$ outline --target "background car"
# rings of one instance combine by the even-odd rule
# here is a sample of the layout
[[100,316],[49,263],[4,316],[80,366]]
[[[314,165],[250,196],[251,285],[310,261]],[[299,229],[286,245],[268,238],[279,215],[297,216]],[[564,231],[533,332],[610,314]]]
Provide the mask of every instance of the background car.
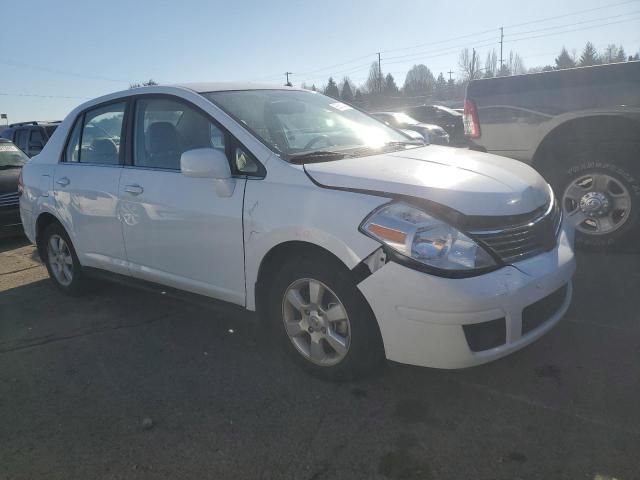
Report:
[[420,133],[429,143],[441,145],[449,145],[449,136],[445,130],[436,125],[422,123],[415,119],[403,113],[395,112],[376,112],[371,115],[393,127],[403,130],[411,130]]
[[0,133],[0,137],[10,140],[20,149],[30,157],[37,155],[42,149],[60,123],[59,121],[48,121],[42,122],[34,121],[11,124]]
[[22,167],[29,159],[17,146],[7,139],[0,138],[0,234],[20,226],[19,201],[19,193],[18,189],[19,177]]
[[451,144],[457,146],[465,146],[467,142],[464,131],[463,115],[459,112],[443,106],[435,105],[423,105],[406,108],[405,111],[407,114],[421,122],[437,125],[444,129],[449,135]]

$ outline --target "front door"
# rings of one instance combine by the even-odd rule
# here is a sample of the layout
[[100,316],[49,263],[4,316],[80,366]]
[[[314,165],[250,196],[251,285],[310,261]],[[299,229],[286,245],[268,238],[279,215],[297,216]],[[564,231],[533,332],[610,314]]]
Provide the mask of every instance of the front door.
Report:
[[207,178],[193,178],[184,176],[180,171],[180,157],[183,152],[195,148],[217,148],[225,150],[229,136],[216,123],[194,107],[180,100],[169,97],[142,97],[136,101],[134,117],[132,165],[125,167],[120,184],[120,204],[119,209],[128,260],[132,275],[147,280],[244,305],[245,299],[242,211],[245,178],[238,178],[231,196],[221,196],[216,193],[214,180]]
[[94,108],[86,112],[77,119],[62,160],[56,167],[54,175],[54,193],[61,217],[70,234],[82,265],[107,269],[119,273],[127,274],[126,257],[118,213],[118,190],[122,167],[123,158],[120,141],[122,137],[125,102],[120,102]]

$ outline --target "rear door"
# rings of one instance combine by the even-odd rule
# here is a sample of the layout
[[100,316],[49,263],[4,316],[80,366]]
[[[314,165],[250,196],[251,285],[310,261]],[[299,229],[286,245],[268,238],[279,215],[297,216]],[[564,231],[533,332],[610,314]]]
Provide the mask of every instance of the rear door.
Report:
[[242,214],[245,178],[237,177],[233,193],[229,197],[216,194],[213,178],[193,178],[182,175],[180,168],[180,156],[185,151],[197,148],[214,148],[224,150],[227,155],[235,154],[231,136],[214,120],[191,104],[173,96],[151,97],[145,96],[136,101],[133,119],[133,164],[124,168],[120,190],[123,233],[131,272],[136,277],[243,305],[245,301],[244,257]]
[[14,142],[23,152],[27,153],[28,148],[27,147],[29,131],[28,127],[22,127],[17,129],[14,135]]
[[77,119],[69,138],[63,157],[56,168],[54,176],[54,191],[60,217],[66,224],[81,262],[85,266],[103,268],[119,273],[128,274],[118,208],[118,190],[124,157],[123,138],[126,103],[122,101],[99,106],[89,109]]

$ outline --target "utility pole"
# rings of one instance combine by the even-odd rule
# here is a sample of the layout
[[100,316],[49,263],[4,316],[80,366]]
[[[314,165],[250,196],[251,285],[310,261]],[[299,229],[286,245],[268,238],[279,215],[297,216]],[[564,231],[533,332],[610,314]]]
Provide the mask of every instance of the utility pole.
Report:
[[475,69],[476,63],[475,65],[476,56],[476,52],[474,47],[472,50],[472,58],[470,67],[469,72],[469,80],[474,80],[475,76]]
[[449,82],[453,81],[452,80],[452,74],[455,72],[451,71],[446,72],[449,74]]
[[294,73],[292,72],[285,72],[286,78],[286,82],[285,86],[291,87],[292,85],[290,81],[289,80],[289,75],[291,75]]
[[380,52],[377,53],[378,57],[378,68],[379,92],[381,93],[383,90],[383,83],[381,65],[381,56]]
[[504,38],[503,31],[503,27],[500,27],[500,72],[502,72],[503,60],[503,36]]

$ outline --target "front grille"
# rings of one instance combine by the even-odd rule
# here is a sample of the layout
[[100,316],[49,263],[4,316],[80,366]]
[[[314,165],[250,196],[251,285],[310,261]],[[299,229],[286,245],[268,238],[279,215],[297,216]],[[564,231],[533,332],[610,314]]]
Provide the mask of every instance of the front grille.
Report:
[[508,224],[500,228],[493,228],[489,230],[476,230],[469,232],[472,236],[506,263],[511,263],[523,260],[553,249],[556,245],[559,230],[562,218],[561,210],[556,201],[542,213],[538,211],[534,212],[535,216],[531,217],[524,223]]
[[497,347],[506,343],[506,330],[505,317],[475,324],[463,325],[463,330],[469,347],[473,352],[477,352]]
[[0,194],[0,208],[5,207],[14,207],[19,205],[19,197],[18,192],[12,192],[10,193]]
[[522,313],[522,335],[534,330],[551,318],[561,307],[566,299],[568,287],[566,284],[564,286],[545,297],[530,305],[525,308]]

